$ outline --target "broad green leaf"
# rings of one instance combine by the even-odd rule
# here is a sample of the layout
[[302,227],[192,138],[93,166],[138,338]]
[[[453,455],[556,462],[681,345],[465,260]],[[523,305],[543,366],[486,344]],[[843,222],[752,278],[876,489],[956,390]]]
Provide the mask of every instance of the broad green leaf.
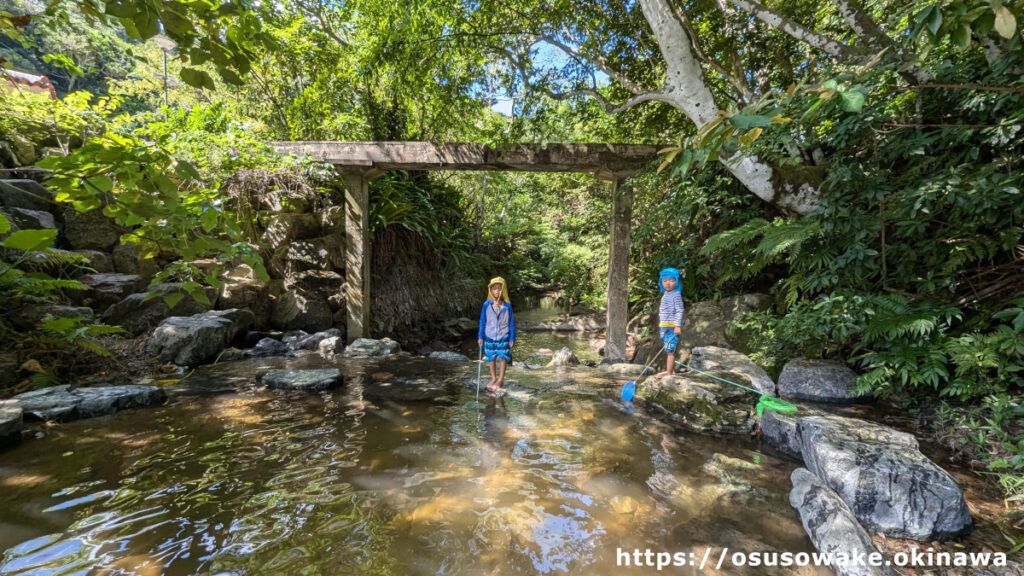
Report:
[[6,248],[18,249],[26,251],[39,251],[51,246],[56,239],[58,231],[54,229],[30,229],[28,230],[22,230],[14,233],[4,240],[2,245]]
[[0,213],[0,234],[4,234],[9,233],[12,227],[10,222],[7,217]]
[[168,294],[163,297],[164,301],[169,308],[173,309],[185,296],[185,294],[178,292],[174,293]]
[[841,106],[844,111],[851,112],[859,112],[863,107],[865,100],[865,96],[862,92],[854,90],[840,92],[840,98]]
[[971,42],[970,29],[966,24],[961,23],[952,33],[952,40],[957,47],[961,49],[967,49],[970,45]]
[[994,11],[995,16],[994,25],[995,29],[999,35],[1007,39],[1012,38],[1016,31],[1016,21],[1015,16],[1011,13],[1009,9],[1004,6],[1001,6]]
[[93,189],[102,193],[110,192],[113,187],[113,182],[110,177],[101,174],[87,179],[87,184]]
[[207,88],[212,90],[216,88],[213,80],[207,72],[192,68],[183,68],[180,73],[181,79],[188,85],[198,88]]

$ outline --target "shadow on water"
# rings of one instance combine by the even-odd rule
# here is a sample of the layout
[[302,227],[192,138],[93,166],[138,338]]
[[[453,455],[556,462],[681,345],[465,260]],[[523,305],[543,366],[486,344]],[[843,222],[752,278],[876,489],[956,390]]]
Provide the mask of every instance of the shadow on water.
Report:
[[[345,387],[336,391],[308,395],[257,389],[255,374],[274,367],[323,367],[323,358],[250,360],[205,368],[182,382],[169,404],[159,409],[127,411],[108,417],[40,428],[40,436],[0,455],[0,574],[498,574],[622,573],[616,562],[617,548],[702,553],[705,545],[746,550],[810,551],[812,547],[787,501],[788,476],[795,464],[757,453],[746,440],[683,434],[647,418],[627,415],[613,398],[622,383],[590,369],[510,370],[507,398],[481,397],[482,409],[473,409],[475,366],[409,358],[334,363],[345,373]],[[411,379],[442,388],[439,397],[429,402],[399,401],[369,393]],[[227,385],[234,391],[212,395]]]

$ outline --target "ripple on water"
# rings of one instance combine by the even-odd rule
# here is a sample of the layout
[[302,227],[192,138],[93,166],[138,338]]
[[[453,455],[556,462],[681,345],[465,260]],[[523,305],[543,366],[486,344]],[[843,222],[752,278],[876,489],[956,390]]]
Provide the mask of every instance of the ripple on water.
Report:
[[[616,546],[674,550],[702,541],[742,548],[745,541],[792,551],[810,551],[810,545],[784,501],[788,485],[779,481],[794,465],[764,457],[759,469],[769,471],[773,480],[754,486],[766,496],[754,501],[726,499],[719,482],[701,469],[715,452],[750,460],[745,448],[707,437],[679,436],[668,428],[622,413],[618,404],[590,395],[546,391],[539,397],[481,399],[481,405],[467,408],[476,391],[453,386],[458,395],[436,403],[366,403],[359,395],[361,377],[381,372],[461,383],[469,372],[466,366],[388,361],[388,365],[358,364],[358,372],[346,374],[346,389],[315,396],[252,390],[220,396],[182,396],[161,409],[122,412],[106,421],[102,430],[80,422],[63,425],[60,432],[0,453],[0,480],[15,476],[49,478],[38,486],[20,485],[15,495],[0,490],[0,507],[14,511],[3,521],[29,537],[8,542],[0,532],[0,574],[136,573],[141,574],[355,574],[564,573],[613,574]],[[616,391],[620,384],[605,376],[542,371],[516,376],[524,386],[539,389],[584,381]],[[63,459],[30,457],[29,453],[66,455]],[[740,522],[744,515],[762,517],[761,521]]]

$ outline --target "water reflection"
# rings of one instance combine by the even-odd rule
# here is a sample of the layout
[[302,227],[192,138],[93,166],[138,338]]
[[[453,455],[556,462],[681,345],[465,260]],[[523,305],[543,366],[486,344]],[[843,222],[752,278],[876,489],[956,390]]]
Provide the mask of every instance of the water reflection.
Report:
[[[378,378],[423,377],[436,381],[466,382],[476,374],[468,365],[391,361],[345,364],[346,389],[310,395],[245,388],[227,395],[183,395],[165,408],[124,412],[111,417],[45,429],[46,436],[0,454],[0,527],[0,574],[363,574],[619,573],[614,554],[618,546],[683,551],[705,543],[744,549],[759,546],[788,551],[810,551],[810,546],[785,498],[792,464],[753,454],[741,441],[679,434],[669,427],[623,413],[618,405],[593,391],[603,386],[614,392],[622,384],[588,370],[517,371],[511,379],[527,395],[496,398],[481,396],[482,409],[470,409],[475,392],[460,385],[434,403],[366,400],[361,392]],[[234,375],[271,366],[241,363],[208,370],[195,377],[216,380],[220,371]]]

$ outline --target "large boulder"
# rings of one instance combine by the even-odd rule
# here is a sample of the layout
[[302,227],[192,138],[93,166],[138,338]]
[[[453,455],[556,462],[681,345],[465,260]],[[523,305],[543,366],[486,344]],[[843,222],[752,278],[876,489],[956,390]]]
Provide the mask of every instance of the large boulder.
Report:
[[[817,477],[806,469],[798,468],[791,475],[793,487],[790,493],[790,504],[797,510],[804,528],[817,550],[824,554],[830,554],[837,558],[842,555],[866,558],[872,554],[876,554],[875,558],[882,558],[881,554],[874,545],[870,536],[857,521],[849,507],[839,496]],[[895,574],[891,568],[883,566],[876,567],[851,562],[833,566],[836,573],[842,576],[891,576]]]
[[296,289],[308,294],[317,295],[326,300],[343,294],[345,282],[344,277],[334,271],[318,270],[307,270],[285,278],[285,289]]
[[144,289],[144,285],[141,278],[137,275],[115,274],[88,274],[77,279],[87,286],[87,290],[80,290],[72,292],[71,297],[72,301],[78,304],[86,305],[102,313],[110,306],[122,300],[128,296]]
[[686,305],[681,333],[679,337],[678,349],[684,350],[696,347],[715,347],[728,348],[729,344],[725,331],[727,324],[722,308],[718,301],[703,301]]
[[871,394],[854,395],[853,391],[857,386],[856,375],[851,369],[839,362],[825,360],[795,359],[786,364],[779,377],[778,392],[781,397],[825,403],[844,404],[871,401]]
[[0,400],[0,447],[14,443],[20,440],[21,432],[23,425],[23,410],[18,400]]
[[[737,434],[749,434],[756,424],[754,407],[757,401],[756,395],[706,376],[689,374],[649,378],[637,382],[637,398],[667,416],[669,420],[687,429],[699,432]],[[740,378],[739,374],[721,373],[722,377],[730,380]]]
[[333,315],[325,297],[315,294],[294,290],[289,290],[281,294],[274,302],[270,321],[271,327],[282,330],[304,330],[308,332],[316,332],[325,330],[331,327],[333,322]]
[[732,322],[749,312],[770,310],[774,302],[772,297],[766,294],[756,293],[750,293],[723,299],[719,303],[725,328],[725,334],[730,348],[746,352],[749,350],[749,343],[753,334],[751,329],[736,329],[731,326]]
[[[173,316],[188,316],[208,310],[210,306],[197,301],[178,284],[161,284],[144,293],[132,294],[107,308],[100,317],[105,324],[120,326],[133,336],[137,336],[158,325],[166,318]],[[163,296],[180,295],[183,297],[170,308]],[[160,292],[161,295],[151,296],[153,292]]]
[[100,209],[95,209],[85,212],[79,212],[73,207],[69,207],[64,212],[64,238],[68,245],[74,250],[96,250],[108,252],[117,244],[124,230],[116,225],[112,220],[104,215]]
[[148,345],[148,351],[162,361],[187,366],[194,366],[212,358],[231,343],[238,334],[248,329],[254,319],[252,313],[246,310],[231,309],[220,311],[212,311],[185,317],[172,316],[164,320],[154,331]]
[[124,409],[157,406],[163,404],[167,398],[164,390],[158,387],[134,385],[72,388],[66,384],[20,394],[14,397],[19,403],[26,417],[38,420],[65,422],[70,420],[108,415]]
[[767,395],[775,396],[775,384],[765,370],[757,365],[747,356],[734,350],[712,346],[693,348],[689,363],[694,369],[706,372],[725,371],[741,376],[747,382],[738,382],[750,386]]
[[7,180],[0,180],[0,204],[10,210],[16,208],[48,212],[52,210],[55,205],[54,199],[55,193],[34,180],[24,179],[11,179]]
[[388,338],[384,338],[380,340],[365,338],[358,338],[345,348],[344,355],[350,358],[358,358],[381,357],[399,352],[400,347],[399,343]]
[[856,419],[833,416],[808,416],[797,419],[803,458],[806,466],[847,503],[861,524],[871,532],[882,532],[891,537],[906,538],[925,541],[950,539],[968,532],[973,524],[962,491],[951,476],[928,459],[919,451],[916,439],[911,435],[880,425]]
[[339,370],[335,368],[327,369],[274,370],[264,373],[260,379],[263,384],[272,389],[295,390],[304,390],[308,391],[328,389],[341,383],[341,375]]
[[773,410],[764,410],[760,428],[763,440],[784,454],[802,460],[802,451],[800,435],[797,426],[797,421],[801,414],[806,414],[806,408],[801,408],[799,414],[787,413],[780,413]]

